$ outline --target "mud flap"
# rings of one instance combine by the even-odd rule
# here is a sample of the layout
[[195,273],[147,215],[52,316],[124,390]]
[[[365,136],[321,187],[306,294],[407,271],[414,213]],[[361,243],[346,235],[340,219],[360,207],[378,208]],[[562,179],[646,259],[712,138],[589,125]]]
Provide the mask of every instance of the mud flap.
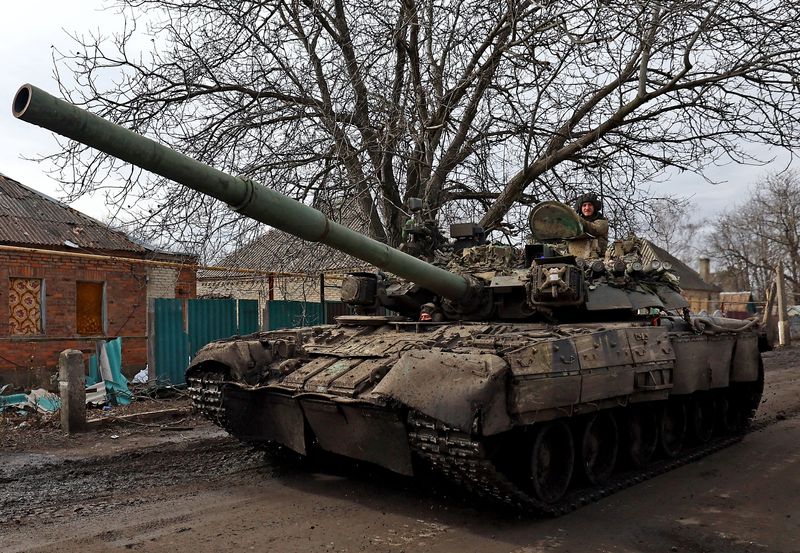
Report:
[[461,354],[438,351],[412,351],[403,355],[373,391],[377,394],[391,398],[427,415],[466,432],[470,432],[477,417],[484,435],[490,435],[510,429],[512,424],[507,411],[507,384],[508,364],[499,356],[488,354]]
[[319,446],[324,450],[352,458],[374,463],[400,474],[413,475],[411,456],[406,428],[398,413],[373,407],[365,404],[350,404],[321,399],[309,399],[299,399],[309,424],[317,439]]
[[759,379],[760,355],[758,347],[758,336],[753,332],[752,334],[741,334],[736,337],[730,380],[734,382],[751,382]]
[[245,441],[275,441],[301,454],[306,455],[305,425],[302,411],[296,400],[265,389],[246,389],[230,386],[223,391],[223,403],[226,414],[226,425],[230,432],[239,439]]
[[679,395],[688,394],[703,390],[728,387],[732,365],[735,337],[728,335],[696,335],[694,336],[681,336],[673,338],[673,346],[676,356],[672,394]]

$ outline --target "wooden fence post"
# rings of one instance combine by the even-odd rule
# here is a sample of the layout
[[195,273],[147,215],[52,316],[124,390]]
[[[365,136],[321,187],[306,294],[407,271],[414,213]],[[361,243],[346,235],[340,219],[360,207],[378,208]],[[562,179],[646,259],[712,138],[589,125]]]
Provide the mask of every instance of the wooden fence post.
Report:
[[787,319],[785,290],[783,268],[783,262],[780,260],[776,272],[777,295],[778,317],[778,337],[780,346],[787,346],[791,344],[791,339],[789,329],[789,323]]

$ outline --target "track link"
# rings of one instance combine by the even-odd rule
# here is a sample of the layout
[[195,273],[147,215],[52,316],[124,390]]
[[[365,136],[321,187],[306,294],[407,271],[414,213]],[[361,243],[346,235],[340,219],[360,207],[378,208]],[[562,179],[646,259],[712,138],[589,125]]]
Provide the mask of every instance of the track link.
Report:
[[222,389],[225,383],[224,374],[213,372],[206,372],[187,377],[188,391],[193,407],[201,414],[213,422],[225,428],[225,410],[222,404]]
[[484,444],[467,433],[415,412],[409,414],[409,440],[413,452],[428,462],[433,469],[457,485],[477,495],[538,516],[559,516],[624,489],[711,454],[742,440],[743,433],[717,438],[701,446],[685,450],[676,458],[655,461],[642,470],[617,473],[609,480],[601,485],[569,491],[560,501],[551,504],[543,503],[521,488],[497,468],[487,454]]
[[484,445],[464,432],[448,426],[436,420],[412,411],[409,415],[409,441],[412,451],[425,460],[437,471],[454,483],[477,495],[501,502],[514,508],[549,516],[557,515],[553,507],[537,500],[522,490],[496,469],[486,454]]

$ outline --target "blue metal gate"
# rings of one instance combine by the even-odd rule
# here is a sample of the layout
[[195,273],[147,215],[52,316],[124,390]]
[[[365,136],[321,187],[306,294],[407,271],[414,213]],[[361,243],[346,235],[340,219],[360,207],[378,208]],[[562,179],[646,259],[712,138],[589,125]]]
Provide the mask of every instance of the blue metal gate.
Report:
[[166,382],[176,385],[185,383],[185,370],[190,360],[200,348],[214,340],[238,334],[248,334],[258,330],[258,300],[208,299],[169,299],[159,298],[154,301],[153,352],[153,357],[150,361],[155,364],[155,375],[160,383]]

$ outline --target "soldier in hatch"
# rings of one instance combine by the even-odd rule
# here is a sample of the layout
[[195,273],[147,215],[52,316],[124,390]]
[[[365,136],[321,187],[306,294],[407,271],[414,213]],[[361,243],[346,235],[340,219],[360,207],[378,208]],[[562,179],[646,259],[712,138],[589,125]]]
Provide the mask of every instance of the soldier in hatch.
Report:
[[604,256],[608,243],[608,220],[602,215],[602,202],[595,193],[589,192],[578,197],[575,202],[575,209],[580,217],[585,232],[595,238],[593,248],[598,256]]

